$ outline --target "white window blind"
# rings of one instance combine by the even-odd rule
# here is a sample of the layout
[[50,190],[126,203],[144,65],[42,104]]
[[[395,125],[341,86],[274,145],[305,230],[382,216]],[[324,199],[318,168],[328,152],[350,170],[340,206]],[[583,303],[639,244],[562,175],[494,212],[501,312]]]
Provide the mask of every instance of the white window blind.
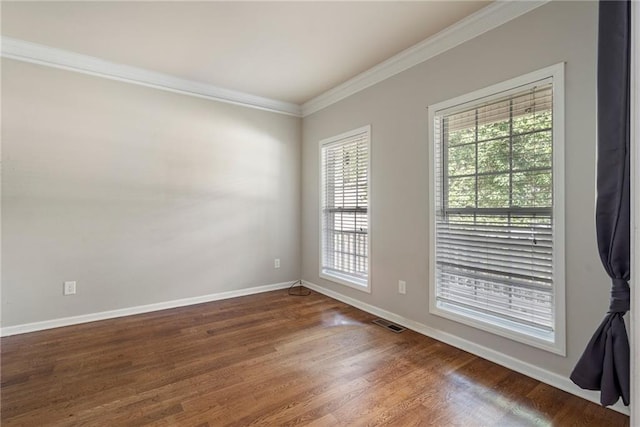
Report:
[[435,311],[454,313],[458,317],[464,317],[549,341],[555,341],[556,315],[555,235],[554,188],[554,135],[553,80],[549,78],[494,95],[478,98],[436,111],[433,115],[433,129],[435,164],[435,261]]
[[369,186],[369,128],[365,127],[321,142],[321,168],[322,172],[321,189],[322,196],[321,211],[321,274],[345,284],[368,288],[369,219],[368,214]]

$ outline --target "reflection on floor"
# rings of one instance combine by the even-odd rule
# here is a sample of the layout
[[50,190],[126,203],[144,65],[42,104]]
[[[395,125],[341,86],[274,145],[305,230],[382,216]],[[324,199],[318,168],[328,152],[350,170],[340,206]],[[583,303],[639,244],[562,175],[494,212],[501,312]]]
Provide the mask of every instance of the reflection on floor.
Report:
[[629,418],[477,357],[411,331],[395,334],[372,323],[374,316],[314,292],[308,297],[292,297],[284,290],[199,305],[2,338],[1,425],[139,425],[149,423],[156,425],[244,426],[250,424],[335,426],[340,425],[531,426],[536,425],[627,426]]

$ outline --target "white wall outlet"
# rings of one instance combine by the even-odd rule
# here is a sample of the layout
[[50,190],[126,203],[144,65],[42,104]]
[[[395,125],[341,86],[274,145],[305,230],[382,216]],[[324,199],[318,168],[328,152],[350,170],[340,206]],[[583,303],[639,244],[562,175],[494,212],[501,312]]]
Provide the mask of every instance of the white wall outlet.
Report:
[[65,295],[71,295],[76,294],[76,281],[66,281],[64,282],[63,293]]
[[274,268],[276,269],[280,268],[280,260],[279,258],[275,258],[274,261]]
[[402,280],[399,280],[398,285],[398,290],[399,294],[406,294],[406,282]]

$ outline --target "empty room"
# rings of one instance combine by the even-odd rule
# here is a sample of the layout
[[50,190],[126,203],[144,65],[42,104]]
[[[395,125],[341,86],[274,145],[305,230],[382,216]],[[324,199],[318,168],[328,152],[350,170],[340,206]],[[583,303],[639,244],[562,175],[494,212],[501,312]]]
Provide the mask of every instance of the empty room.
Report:
[[139,1],[1,1],[1,152],[0,423],[4,426],[283,426],[640,426],[637,363],[640,347],[634,272],[640,266],[638,116],[638,3],[631,1],[532,1]]

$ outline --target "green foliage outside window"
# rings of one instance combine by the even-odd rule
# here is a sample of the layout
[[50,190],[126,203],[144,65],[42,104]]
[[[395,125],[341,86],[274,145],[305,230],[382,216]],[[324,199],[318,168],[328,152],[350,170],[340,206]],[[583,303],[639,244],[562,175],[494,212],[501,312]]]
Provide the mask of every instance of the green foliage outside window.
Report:
[[444,118],[443,123],[446,152],[445,169],[447,174],[446,209],[473,209],[548,208],[552,206],[552,114],[550,109],[535,111],[524,110],[515,115],[513,105],[518,99],[510,100],[505,111],[488,110],[494,117],[483,118],[481,108]]

